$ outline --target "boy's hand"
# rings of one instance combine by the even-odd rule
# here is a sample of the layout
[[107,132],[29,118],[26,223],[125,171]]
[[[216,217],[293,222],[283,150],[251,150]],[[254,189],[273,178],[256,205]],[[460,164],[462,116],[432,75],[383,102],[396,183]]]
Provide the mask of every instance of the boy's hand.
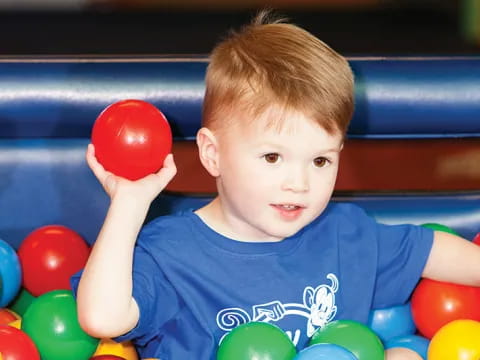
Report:
[[105,170],[103,166],[98,162],[95,156],[95,150],[93,144],[89,144],[87,148],[86,159],[88,165],[99,181],[108,195],[112,200],[116,197],[125,195],[133,197],[138,201],[144,200],[149,203],[154,200],[157,195],[162,191],[173,178],[177,171],[172,154],[167,155],[164,161],[163,166],[157,173],[149,175],[139,180],[133,181],[117,176],[110,172]]
[[385,360],[422,360],[422,358],[419,354],[412,350],[405,348],[392,348],[385,351]]

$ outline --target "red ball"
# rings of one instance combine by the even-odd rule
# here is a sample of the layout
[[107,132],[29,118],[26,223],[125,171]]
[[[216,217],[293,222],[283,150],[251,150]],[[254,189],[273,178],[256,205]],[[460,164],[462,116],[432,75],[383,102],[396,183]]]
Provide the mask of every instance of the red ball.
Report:
[[96,158],[106,170],[116,175],[132,180],[136,180],[156,172],[162,167],[165,157],[171,152],[172,144],[172,135],[170,127],[166,118],[155,106],[147,102],[139,100],[125,100],[110,105],[99,115],[94,124],[92,132],[92,142],[95,147]]
[[472,242],[478,245],[480,245],[480,233],[478,233],[474,238]]
[[25,332],[14,327],[6,325],[0,325],[0,358],[3,360],[40,360],[40,355],[33,341]]
[[444,325],[454,320],[461,319],[468,319],[480,321],[480,288],[443,282],[436,281],[428,279],[422,279],[413,292],[411,300],[411,305],[413,320],[419,332],[425,337],[430,338]]
[[48,225],[39,228],[30,233],[22,242],[18,250],[18,254],[22,270],[23,279],[22,280],[23,287],[27,289],[32,295],[37,297],[47,292],[54,290],[70,290],[70,277],[84,267],[87,261],[90,251],[89,246],[78,233],[64,226],[58,225]]

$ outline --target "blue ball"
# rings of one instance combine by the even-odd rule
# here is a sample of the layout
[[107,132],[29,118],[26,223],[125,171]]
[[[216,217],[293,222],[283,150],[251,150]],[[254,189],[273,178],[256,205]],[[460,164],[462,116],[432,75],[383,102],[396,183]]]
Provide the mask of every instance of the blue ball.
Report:
[[405,303],[407,304],[382,309],[378,309],[371,311],[369,318],[368,326],[376,333],[383,342],[385,342],[395,337],[414,334],[416,330],[416,327],[412,316],[410,303]]
[[298,353],[294,360],[333,360],[331,359],[340,360],[358,360],[356,356],[351,352],[345,348],[341,346],[335,344],[325,343],[320,343],[309,346]]
[[20,262],[16,252],[6,241],[0,239],[0,278],[1,282],[0,303],[0,307],[5,307],[13,300],[20,290],[22,275]]
[[416,352],[425,360],[427,359],[428,348],[430,341],[426,338],[416,335],[407,335],[403,336],[396,337],[391,339],[385,343],[385,349],[397,347],[402,347],[410,349]]

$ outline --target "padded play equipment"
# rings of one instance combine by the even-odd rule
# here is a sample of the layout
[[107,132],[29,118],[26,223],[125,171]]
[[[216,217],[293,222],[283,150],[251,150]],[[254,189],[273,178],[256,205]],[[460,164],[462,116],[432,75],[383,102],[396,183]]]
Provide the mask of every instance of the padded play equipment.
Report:
[[[42,225],[57,224],[68,226],[81,234],[90,244],[94,241],[102,223],[109,201],[85,163],[84,156],[95,119],[106,106],[123,99],[141,99],[152,103],[164,112],[171,125],[175,140],[174,151],[179,167],[178,180],[153,203],[148,218],[186,208],[202,206],[213,194],[212,182],[199,167],[193,139],[200,124],[204,84],[203,79],[208,60],[204,57],[171,57],[61,58],[2,58],[0,62],[0,237],[16,248],[28,233]],[[334,200],[356,202],[381,221],[388,223],[415,223],[438,222],[453,228],[462,235],[471,239],[480,231],[480,57],[446,58],[353,58],[349,60],[356,77],[356,110],[349,131],[344,157]]]

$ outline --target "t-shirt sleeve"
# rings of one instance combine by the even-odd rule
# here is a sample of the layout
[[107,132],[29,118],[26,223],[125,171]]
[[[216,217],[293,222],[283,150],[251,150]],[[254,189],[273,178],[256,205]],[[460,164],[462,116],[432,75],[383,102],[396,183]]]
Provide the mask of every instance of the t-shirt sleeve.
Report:
[[113,339],[118,342],[135,339],[139,345],[144,345],[161,332],[161,328],[178,312],[179,305],[177,293],[172,285],[165,276],[157,262],[153,256],[141,246],[137,246],[135,249],[133,265],[133,297],[139,306],[140,314],[139,320],[137,324],[132,330],[125,334]]
[[[162,326],[175,315],[178,310],[178,298],[175,289],[164,275],[154,257],[142,247],[137,245],[135,248],[133,264],[133,297],[139,306],[140,314],[139,320],[136,326],[127,333],[113,339],[118,342],[135,339],[138,344],[144,345],[161,331]],[[72,291],[75,297],[83,270],[71,276],[70,282]]]
[[377,262],[377,276],[373,300],[373,308],[383,308],[405,303],[409,298],[412,292],[420,279],[422,274],[433,244],[433,231],[422,226],[408,225],[391,225],[377,224],[377,231],[378,255]]

